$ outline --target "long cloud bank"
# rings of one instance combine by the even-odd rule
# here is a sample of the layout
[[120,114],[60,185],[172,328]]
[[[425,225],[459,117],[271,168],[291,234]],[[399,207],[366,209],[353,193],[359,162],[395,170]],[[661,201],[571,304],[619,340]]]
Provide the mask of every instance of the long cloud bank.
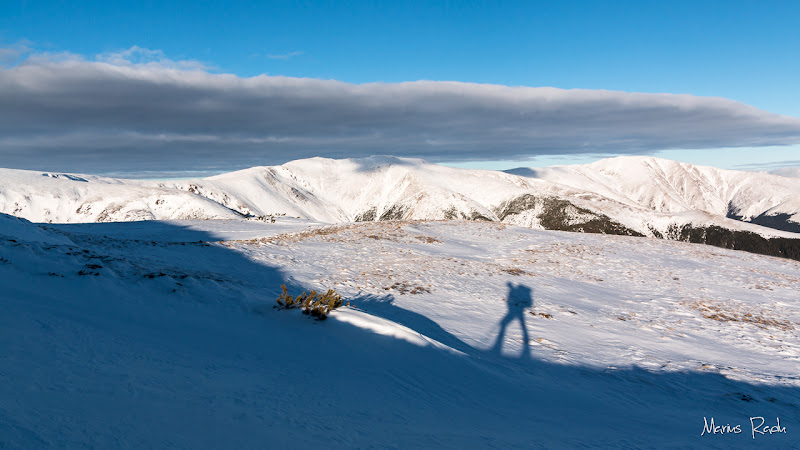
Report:
[[175,63],[165,59],[133,62],[123,54],[91,60],[72,55],[32,56],[12,67],[0,69],[0,166],[71,171],[115,172],[187,169],[196,170],[224,170],[262,164],[273,164],[310,156],[354,157],[378,154],[419,157],[435,161],[522,159],[538,155],[593,153],[634,154],[666,149],[780,145],[800,143],[800,119],[777,115],[732,100],[686,95],[626,93],[614,91],[520,87],[452,82],[421,81],[400,83],[352,84],[336,81],[263,75],[249,78],[213,73],[196,64]]

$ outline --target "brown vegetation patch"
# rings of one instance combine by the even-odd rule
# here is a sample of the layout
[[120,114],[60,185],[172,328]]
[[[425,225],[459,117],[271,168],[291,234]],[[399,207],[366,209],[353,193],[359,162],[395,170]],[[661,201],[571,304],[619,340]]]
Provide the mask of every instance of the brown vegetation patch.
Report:
[[499,269],[503,272],[516,276],[525,275],[529,275],[529,273],[522,269],[515,267],[507,267],[509,268],[505,268]]
[[746,311],[741,305],[731,304],[724,304],[716,302],[706,301],[697,301],[693,302],[682,302],[683,305],[699,312],[706,318],[722,322],[736,322],[753,324],[762,329],[775,328],[785,331],[794,330],[794,325],[791,321],[769,317],[764,313]]
[[442,241],[430,236],[420,235],[416,235],[415,238],[425,243],[431,244],[436,243],[442,243]]
[[399,281],[401,282],[396,282],[392,285],[383,289],[386,290],[394,290],[403,295],[407,294],[414,295],[418,294],[431,293],[430,288],[419,285],[414,285],[405,281]]

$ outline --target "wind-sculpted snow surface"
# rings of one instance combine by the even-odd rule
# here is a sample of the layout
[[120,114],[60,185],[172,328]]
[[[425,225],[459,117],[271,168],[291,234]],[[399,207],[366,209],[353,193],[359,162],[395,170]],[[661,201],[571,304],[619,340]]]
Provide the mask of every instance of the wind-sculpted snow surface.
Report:
[[[800,442],[800,334],[800,262],[665,240],[532,230],[498,223],[467,221],[393,221],[327,226],[279,217],[274,224],[242,220],[38,225],[0,214],[0,447],[205,448],[531,448],[796,447]],[[322,323],[297,312],[272,308],[282,283],[291,291],[336,289],[352,306],[337,309]],[[778,419],[785,432],[751,437],[749,418],[761,416],[772,426]],[[703,425],[713,418],[716,424],[741,425],[741,434],[708,434]]]
[[97,177],[10,170],[0,170],[0,211],[40,222],[74,222],[189,219],[224,219],[283,215],[331,223],[391,220],[443,220],[460,219],[503,222],[533,228],[680,239],[790,258],[800,253],[800,180],[768,174],[719,170],[653,158],[620,157],[582,166],[568,166],[539,169],[521,169],[505,172],[449,168],[413,159],[374,156],[369,158],[340,160],[313,158],[271,167],[257,167],[200,180],[162,182],[122,180]]

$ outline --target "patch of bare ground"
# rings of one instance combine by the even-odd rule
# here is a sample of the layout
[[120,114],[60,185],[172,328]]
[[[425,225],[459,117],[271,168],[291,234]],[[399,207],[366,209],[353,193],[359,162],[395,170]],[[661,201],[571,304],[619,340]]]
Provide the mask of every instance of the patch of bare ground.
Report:
[[384,288],[384,290],[393,290],[397,292],[402,295],[410,294],[411,295],[422,294],[427,293],[431,293],[430,285],[427,287],[417,284],[417,285],[404,281],[399,281],[390,286]]
[[707,300],[690,302],[686,301],[680,302],[684,306],[697,311],[701,313],[705,318],[722,322],[735,322],[752,324],[763,329],[776,328],[785,331],[790,331],[795,329],[795,324],[790,321],[769,316],[770,312],[764,311],[760,312],[756,311],[751,311],[741,304],[716,302]]
[[421,235],[416,235],[415,237],[416,239],[421,241],[424,243],[432,244],[437,243],[442,243],[442,241],[433,237],[429,236]]
[[364,222],[316,227],[298,232],[286,233],[268,237],[247,240],[229,241],[222,241],[221,244],[226,245],[235,243],[246,244],[261,244],[284,245],[308,241],[337,242],[356,242],[368,239],[379,241],[401,242],[408,243],[421,242],[427,244],[443,243],[439,239],[427,235],[409,232],[406,227],[415,225],[418,221],[398,221]]
[[516,276],[525,275],[530,275],[526,271],[517,267],[508,267],[504,268],[501,268],[500,271]]

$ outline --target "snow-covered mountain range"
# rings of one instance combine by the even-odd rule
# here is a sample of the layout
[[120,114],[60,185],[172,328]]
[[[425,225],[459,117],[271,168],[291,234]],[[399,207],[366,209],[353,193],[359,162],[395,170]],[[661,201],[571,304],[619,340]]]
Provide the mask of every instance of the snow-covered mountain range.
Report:
[[457,219],[499,221],[532,228],[649,236],[709,243],[788,257],[776,249],[759,251],[766,241],[777,239],[800,239],[800,179],[762,173],[726,170],[649,157],[620,156],[585,165],[514,169],[506,172],[449,168],[415,159],[376,156],[367,158],[335,160],[320,158],[298,160],[279,166],[257,167],[198,180],[160,182],[0,169],[0,211],[38,222],[93,222],[182,219],[216,219],[284,215],[330,223],[397,219],[414,220],[438,220]]

